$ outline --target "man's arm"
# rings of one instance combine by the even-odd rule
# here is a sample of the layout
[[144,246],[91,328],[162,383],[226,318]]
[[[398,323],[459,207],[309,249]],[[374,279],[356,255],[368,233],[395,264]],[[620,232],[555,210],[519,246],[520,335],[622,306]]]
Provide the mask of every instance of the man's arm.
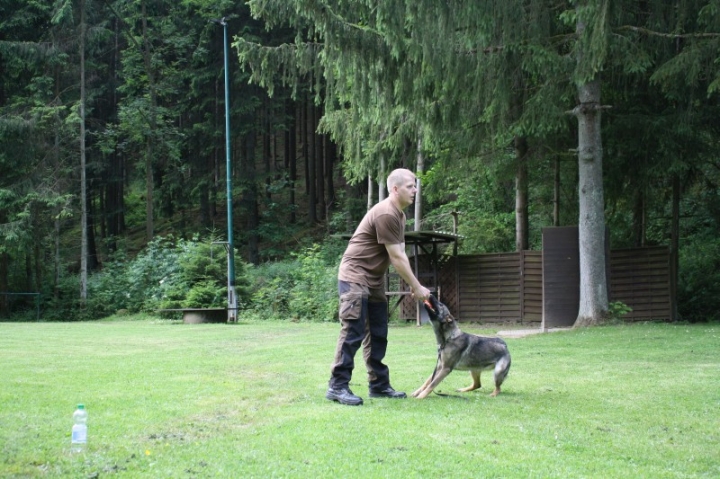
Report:
[[428,299],[430,295],[430,291],[419,283],[412,271],[409,260],[405,252],[405,246],[404,242],[399,244],[386,244],[385,246],[390,258],[391,263],[397,272],[410,287],[413,294],[416,299],[423,300]]

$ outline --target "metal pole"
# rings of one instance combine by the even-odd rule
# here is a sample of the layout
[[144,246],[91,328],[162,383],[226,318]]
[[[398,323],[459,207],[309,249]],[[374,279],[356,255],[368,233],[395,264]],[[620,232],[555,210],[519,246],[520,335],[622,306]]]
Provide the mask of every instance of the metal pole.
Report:
[[235,284],[235,274],[234,255],[233,232],[232,193],[231,147],[230,132],[230,91],[229,74],[227,24],[224,16],[219,23],[223,26],[224,42],[224,61],[225,93],[225,119],[226,141],[226,172],[227,194],[227,212],[228,246],[227,251],[228,273],[227,289],[228,291],[228,322],[237,322],[237,300]]

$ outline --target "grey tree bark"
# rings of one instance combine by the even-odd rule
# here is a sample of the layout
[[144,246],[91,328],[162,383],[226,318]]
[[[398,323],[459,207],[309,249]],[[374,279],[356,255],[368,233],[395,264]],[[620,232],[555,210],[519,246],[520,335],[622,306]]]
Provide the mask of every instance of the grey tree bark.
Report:
[[[422,226],[422,186],[419,178],[417,181],[417,190],[415,198],[414,227],[414,231],[420,231]],[[417,143],[417,161],[416,172],[419,177],[424,171],[424,157],[422,151],[422,140],[419,139]]]
[[520,251],[527,250],[529,246],[528,233],[529,228],[528,207],[528,170],[527,159],[528,147],[527,140],[523,137],[516,137],[514,141],[517,164],[516,179],[516,206],[515,210],[516,218],[516,251]]
[[579,104],[575,111],[578,121],[579,220],[580,292],[580,302],[578,316],[574,326],[578,327],[594,325],[602,322],[608,313],[608,296],[606,274],[605,227],[602,164],[601,112],[600,80],[596,78],[578,87]]
[[81,197],[80,201],[81,205],[81,247],[80,270],[80,299],[83,304],[87,299],[88,269],[88,231],[87,227],[88,223],[87,198],[86,171],[86,130],[85,119],[86,85],[85,78],[86,74],[85,67],[86,25],[86,8],[85,1],[81,0],[80,3],[80,67],[80,102],[79,106],[80,126],[80,169]]

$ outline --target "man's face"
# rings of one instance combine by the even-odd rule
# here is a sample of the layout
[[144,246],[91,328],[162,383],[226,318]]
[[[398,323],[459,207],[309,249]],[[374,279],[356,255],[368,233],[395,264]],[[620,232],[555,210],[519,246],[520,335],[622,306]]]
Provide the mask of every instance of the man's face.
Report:
[[415,195],[417,191],[416,183],[414,178],[408,177],[403,180],[397,187],[397,193],[399,201],[403,209],[411,204],[414,200]]

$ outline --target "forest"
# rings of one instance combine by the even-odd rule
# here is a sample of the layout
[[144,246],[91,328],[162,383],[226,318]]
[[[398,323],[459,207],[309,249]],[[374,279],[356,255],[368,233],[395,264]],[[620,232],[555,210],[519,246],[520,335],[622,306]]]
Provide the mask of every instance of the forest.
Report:
[[[407,213],[409,229],[458,232],[460,255],[540,249],[542,228],[577,224],[580,237],[581,297],[577,325],[599,324],[608,313],[604,234],[614,249],[666,244],[673,255],[678,320],[707,321],[720,319],[720,0],[492,0],[485,2],[452,2],[441,0],[51,0],[0,0],[0,318],[61,320],[98,318],[122,312],[152,312],[162,308],[224,305],[227,297],[227,257],[233,261],[241,317],[333,320],[335,304],[335,270],[344,245],[337,235],[351,233],[367,208],[383,197],[386,173],[400,166],[417,172],[422,190]],[[225,255],[230,230],[234,255]]]

